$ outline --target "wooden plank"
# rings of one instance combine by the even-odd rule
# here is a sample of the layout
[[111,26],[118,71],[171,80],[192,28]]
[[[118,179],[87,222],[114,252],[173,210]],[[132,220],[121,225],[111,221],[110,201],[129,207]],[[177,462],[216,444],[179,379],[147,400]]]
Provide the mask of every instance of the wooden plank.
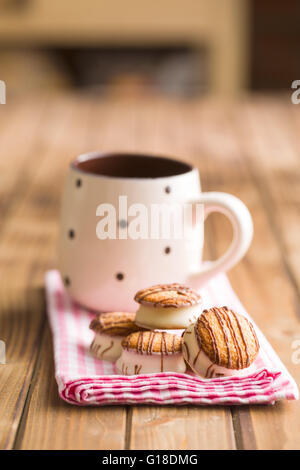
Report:
[[1,106],[0,111],[0,124],[1,128],[0,147],[0,179],[1,183],[0,188],[1,230],[5,219],[13,210],[15,205],[26,188],[30,179],[30,174],[34,167],[38,159],[35,150],[35,146],[37,142],[36,136],[39,134],[40,123],[45,111],[45,99],[38,102],[31,103],[31,105],[18,107],[14,105]]
[[130,446],[131,449],[167,449],[171,450],[204,449],[234,449],[235,447],[233,431],[230,412],[224,407],[168,406],[170,407],[154,406],[150,407],[146,406],[133,407],[132,428]]
[[[8,251],[7,241],[11,250],[18,253],[22,249],[15,240],[9,240],[3,236],[3,229],[8,222],[16,204],[20,199],[27,179],[24,167],[33,150],[38,122],[43,109],[43,102],[32,106],[25,116],[25,112],[14,105],[8,105],[1,108],[0,169],[1,176],[0,195],[1,202],[0,255],[0,276],[1,280],[0,297],[0,339],[6,342],[6,364],[0,366],[0,413],[1,417],[0,430],[0,449],[7,449],[12,448],[16,432],[18,428],[38,353],[42,328],[44,323],[43,312],[43,297],[41,289],[19,289],[13,279],[6,283],[8,279],[7,267],[11,261]],[[15,269],[15,279],[19,274]],[[15,172],[14,167],[21,169]]]
[[299,182],[300,178],[300,161],[299,157],[300,147],[299,139],[300,121],[300,108],[292,104],[288,96],[283,100],[272,100],[255,103],[255,107],[247,104],[244,109],[244,118],[240,127],[240,137],[243,141],[245,147],[244,151],[248,158],[249,166],[261,195],[262,202],[268,214],[270,223],[272,227],[283,256],[287,260],[286,269],[299,292],[300,290],[299,245],[298,231],[300,220],[299,204],[300,198]]
[[0,300],[0,337],[6,344],[6,365],[0,365],[0,413],[1,417],[0,428],[0,449],[11,449],[14,441],[16,432],[18,428],[31,379],[37,358],[40,342],[41,333],[43,326],[43,319],[41,307],[43,300],[42,294],[40,290],[32,291],[27,291],[26,296],[17,292],[12,290],[11,293],[7,292],[5,297],[2,293]]
[[62,449],[66,450],[107,449],[111,450],[124,448],[125,442],[126,411],[124,407],[115,406],[95,407],[79,407],[67,404],[59,398],[57,386],[54,376],[52,341],[50,330],[48,326],[43,337],[41,351],[32,382],[30,392],[24,412],[22,421],[15,443],[15,449],[49,449],[53,450]]
[[[7,222],[3,230],[2,238],[5,242],[2,252],[0,248],[0,257],[9,255],[9,264],[6,271],[10,286],[19,286],[28,291],[25,285],[43,285],[44,271],[55,264],[55,250],[59,211],[59,198],[63,181],[62,177],[70,159],[86,138],[89,113],[89,101],[71,101],[60,107],[60,119],[58,123],[55,114],[51,113],[52,107],[48,108],[53,118],[45,125],[41,139],[44,147],[43,157],[37,170],[33,175],[20,203],[16,205],[13,215]],[[41,342],[38,362],[33,372],[33,376],[15,443],[15,448],[30,449],[80,449],[99,448],[116,449],[123,448],[125,444],[126,407],[84,408],[67,405],[58,397],[52,362],[53,354],[50,343],[50,336],[47,328],[46,335]],[[18,248],[10,246],[10,240],[16,240]],[[66,135],[75,135],[66,143]],[[20,223],[24,232],[20,234]],[[20,241],[23,241],[21,251]]]

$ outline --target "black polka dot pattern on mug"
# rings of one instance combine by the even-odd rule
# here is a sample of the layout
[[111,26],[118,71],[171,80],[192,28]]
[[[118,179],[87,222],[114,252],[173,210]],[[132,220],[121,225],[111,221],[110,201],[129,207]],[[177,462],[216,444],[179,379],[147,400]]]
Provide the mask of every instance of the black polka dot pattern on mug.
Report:
[[65,276],[64,279],[64,284],[66,287],[70,286],[71,282],[69,277],[67,276]]
[[171,193],[171,187],[170,186],[166,186],[165,188],[165,192],[168,194]]
[[167,248],[166,246],[164,250],[165,254],[170,254],[171,253],[171,249],[168,245]]
[[120,219],[119,222],[119,226],[122,230],[123,229],[127,228],[128,223],[127,220],[123,219]]
[[82,181],[79,177],[76,181],[76,187],[81,187],[82,183]]
[[68,232],[68,235],[70,239],[76,238],[75,237],[75,231],[72,229],[71,228]]
[[124,274],[120,272],[116,274],[116,279],[120,281],[124,279]]

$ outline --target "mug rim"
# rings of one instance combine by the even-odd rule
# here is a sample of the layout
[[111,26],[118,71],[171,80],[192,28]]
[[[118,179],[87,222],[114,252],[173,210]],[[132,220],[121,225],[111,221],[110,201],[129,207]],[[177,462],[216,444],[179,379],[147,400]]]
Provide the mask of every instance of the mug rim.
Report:
[[[193,165],[178,159],[159,154],[152,154],[137,152],[115,151],[107,152],[94,151],[81,154],[69,164],[72,169],[79,173],[98,178],[113,179],[123,181],[127,180],[130,181],[134,180],[137,181],[150,182],[154,180],[167,179],[183,176],[197,170]],[[183,171],[168,175],[150,176],[126,176],[108,175],[95,172],[80,168],[79,164],[92,160],[98,160],[104,157],[137,157],[163,161],[165,162],[169,161],[176,165],[182,165]]]

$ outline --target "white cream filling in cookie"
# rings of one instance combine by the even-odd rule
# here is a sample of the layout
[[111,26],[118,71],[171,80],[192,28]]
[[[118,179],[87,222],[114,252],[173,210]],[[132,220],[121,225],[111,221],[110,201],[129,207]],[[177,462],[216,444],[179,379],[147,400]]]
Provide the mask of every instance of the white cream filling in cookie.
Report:
[[200,305],[185,307],[173,308],[175,307],[166,307],[164,308],[160,307],[148,306],[141,304],[136,314],[136,318],[135,323],[139,326],[151,329],[178,329],[187,327],[198,318],[202,311],[202,306]]
[[150,355],[136,353],[135,351],[131,351],[123,350],[121,357],[117,360],[116,365],[119,374],[126,375],[131,375],[155,373],[166,372],[173,372],[184,373],[186,369],[186,365],[183,358],[182,353],[179,352],[174,354],[164,355],[166,354],[153,353]]
[[114,336],[98,333],[96,333],[93,341],[91,345],[90,349],[94,356],[95,356],[99,359],[114,362],[119,358],[122,352],[122,348],[121,343],[124,337],[120,336]]
[[199,349],[199,347],[196,336],[195,331],[195,325],[191,324],[186,330],[183,336],[183,354],[184,358],[194,372],[198,375],[200,375],[205,378],[212,378],[226,376],[244,376],[252,373],[254,369],[252,365],[247,368],[237,370],[235,369],[229,369],[225,367],[214,364],[204,352],[204,351]]

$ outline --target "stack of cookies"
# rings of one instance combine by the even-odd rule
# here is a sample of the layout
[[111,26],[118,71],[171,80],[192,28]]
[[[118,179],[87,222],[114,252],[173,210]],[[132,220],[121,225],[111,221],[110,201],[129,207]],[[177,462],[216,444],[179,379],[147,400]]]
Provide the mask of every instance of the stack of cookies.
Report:
[[116,362],[116,367],[119,373],[125,375],[133,375],[172,371],[179,373],[184,373],[187,367],[199,376],[209,378],[232,375],[243,375],[251,372],[251,366],[259,351],[259,345],[253,325],[244,317],[225,307],[219,308],[215,307],[202,312],[202,298],[196,291],[188,287],[176,283],[153,286],[137,292],[134,299],[139,305],[136,314],[130,313],[118,312],[99,314],[92,322],[90,327],[96,334],[91,346],[92,353],[100,359]]

